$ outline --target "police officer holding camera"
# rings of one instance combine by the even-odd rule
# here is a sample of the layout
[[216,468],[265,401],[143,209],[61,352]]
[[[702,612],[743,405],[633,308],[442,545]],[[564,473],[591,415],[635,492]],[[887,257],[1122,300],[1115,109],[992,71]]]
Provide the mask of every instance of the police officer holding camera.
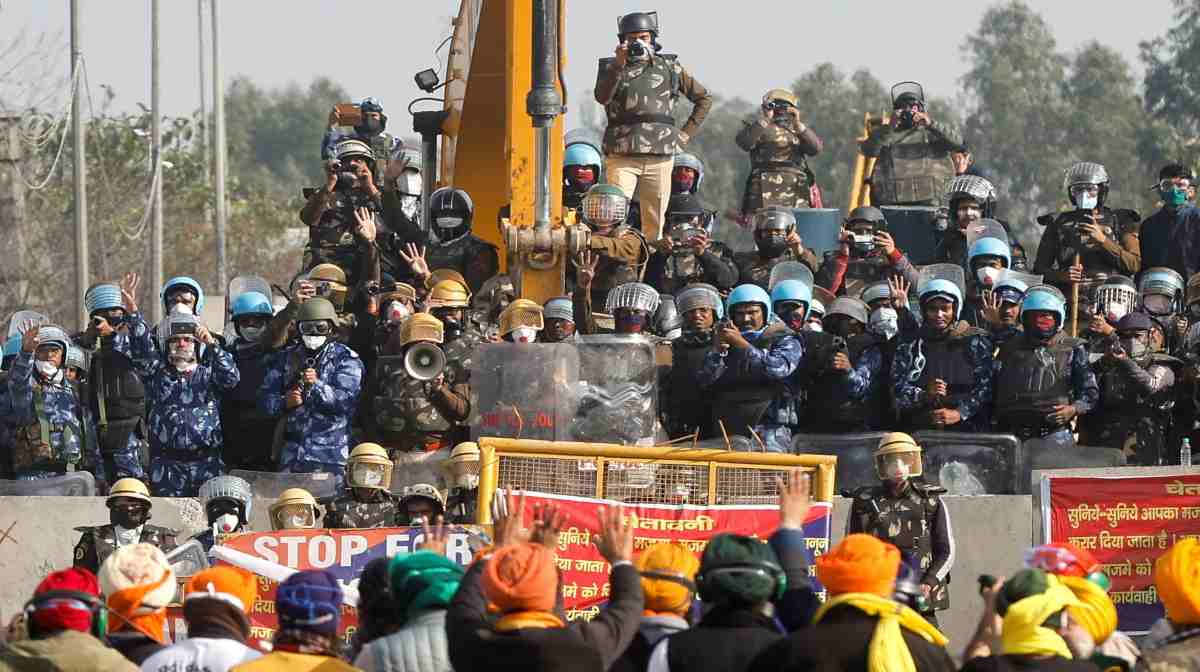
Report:
[[750,154],[751,171],[747,179],[741,212],[747,216],[766,206],[775,205],[791,208],[810,207],[810,189],[813,185],[812,175],[804,156],[814,156],[820,153],[823,143],[813,130],[800,121],[797,96],[787,89],[773,89],[765,93],[758,117],[746,121],[736,137],[737,145]]
[[383,199],[375,177],[375,158],[370,147],[364,142],[356,139],[344,139],[335,145],[335,158],[325,162],[326,183],[318,190],[304,189],[306,203],[300,213],[300,218],[309,228],[309,240],[306,246],[303,265],[305,271],[323,263],[334,263],[345,271],[351,286],[368,276],[377,276],[378,254],[374,244],[375,229],[372,225],[369,237],[363,224],[365,220],[374,221],[382,211]]
[[915,82],[902,82],[892,88],[893,108],[889,123],[878,126],[860,146],[864,156],[877,158],[871,178],[871,202],[876,205],[909,205],[930,206],[939,205],[947,182],[957,174],[950,154],[962,145],[962,138],[954,129],[931,118],[926,109],[923,87]]
[[887,230],[887,222],[882,212],[877,207],[863,206],[852,210],[840,235],[840,247],[838,251],[826,253],[825,258],[815,277],[816,284],[827,288],[836,295],[858,296],[866,286],[901,274],[911,286],[918,283],[918,273],[906,256],[895,244],[894,240]]

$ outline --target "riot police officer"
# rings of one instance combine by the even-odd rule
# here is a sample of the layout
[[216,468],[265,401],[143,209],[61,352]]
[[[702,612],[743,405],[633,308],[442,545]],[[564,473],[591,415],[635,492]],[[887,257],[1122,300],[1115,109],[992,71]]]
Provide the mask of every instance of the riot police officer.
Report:
[[901,415],[903,425],[910,428],[962,431],[984,431],[989,425],[988,410],[992,398],[993,346],[986,333],[959,320],[962,303],[962,290],[955,282],[939,277],[926,282],[918,291],[923,321],[915,339],[899,346],[893,363],[892,382],[897,409]]
[[[670,173],[673,167],[673,156],[684,149],[699,129],[712,105],[712,98],[704,87],[671,55],[661,54],[657,13],[634,12],[618,19],[618,45],[612,58],[601,59],[594,93],[595,101],[604,107],[607,119],[603,143],[606,179],[621,189],[627,198],[632,198],[636,190],[642,209],[642,233],[650,240],[658,240],[670,190]],[[676,129],[673,112],[680,93],[694,103],[690,117],[681,129]]]
[[951,179],[943,198],[947,206],[947,224],[945,230],[936,232],[938,239],[934,255],[935,262],[954,263],[966,267],[968,262],[968,245],[967,234],[968,228],[985,220],[994,221],[997,227],[1002,228],[1010,249],[1011,261],[1010,265],[1014,270],[1023,271],[1027,270],[1027,261],[1024,249],[1006,221],[996,219],[998,203],[995,188],[990,181],[980,175],[966,174]]
[[86,408],[75,385],[66,379],[63,366],[70,339],[61,328],[51,325],[26,325],[22,334],[21,347],[6,381],[11,414],[9,420],[14,429],[10,468],[19,481],[46,478],[83,468],[91,470],[100,482],[105,480],[105,467],[96,444],[96,431],[90,410]]
[[710,285],[698,283],[686,287],[675,296],[677,308],[683,319],[682,334],[672,342],[672,365],[663,382],[664,389],[661,394],[665,429],[670,437],[675,438],[699,431],[700,440],[713,437],[712,428],[713,407],[712,396],[699,389],[697,377],[707,353],[713,348],[716,324],[725,318],[722,299],[717,289]]
[[426,252],[425,261],[431,271],[443,268],[454,269],[463,275],[471,291],[478,291],[483,283],[499,271],[498,251],[496,247],[472,233],[474,205],[469,195],[462,189],[443,187],[433,192],[430,197],[430,227],[431,243]]
[[286,488],[269,507],[269,516],[273,531],[315,529],[318,516],[317,502],[310,492],[302,488]]
[[949,608],[949,581],[955,558],[955,545],[949,512],[941,497],[947,490],[924,481],[921,448],[908,434],[893,431],[883,436],[874,454],[875,468],[881,484],[860,489],[854,493],[846,534],[866,533],[892,544],[900,550],[903,563],[918,577],[927,602],[927,608],[921,611],[922,616],[937,626],[936,612]]
[[348,490],[342,494],[323,502],[325,509],[324,528],[335,529],[389,527],[399,524],[399,509],[397,501],[389,491],[394,464],[383,447],[375,443],[361,443],[352,450],[347,461],[346,484]]
[[548,300],[543,307],[543,311],[545,327],[541,335],[542,342],[549,343],[561,343],[573,341],[576,331],[573,302],[570,297],[555,297]]
[[305,249],[303,267],[306,271],[321,263],[332,263],[344,270],[352,285],[368,276],[372,260],[378,265],[377,249],[367,234],[362,221],[373,221],[382,211],[382,193],[377,184],[376,157],[367,143],[356,139],[343,139],[335,145],[334,154],[336,158],[325,162],[326,182],[320,189],[304,189],[305,203],[299,218],[309,229],[309,238]]
[[579,140],[573,142],[567,141],[563,157],[563,206],[568,209],[579,210],[584,196],[589,189],[600,181],[603,161],[599,148],[587,141]]
[[[809,373],[802,387],[805,397],[801,422],[806,433],[837,433],[865,431],[878,424],[876,401],[885,385],[880,376],[883,364],[882,339],[867,330],[869,315],[867,305],[860,299],[840,296],[830,306],[823,322],[824,335],[836,340],[820,362],[817,355],[819,349],[809,347]],[[819,336],[813,332],[805,332],[806,340]]]
[[1082,321],[1089,321],[1095,307],[1090,303],[1095,289],[1106,277],[1116,274],[1134,276],[1141,268],[1138,228],[1139,216],[1134,210],[1108,208],[1107,202],[1110,179],[1104,166],[1089,161],[1073,164],[1065,173],[1063,188],[1074,208],[1065,212],[1044,214],[1036,219],[1045,228],[1039,245],[1033,273],[1043,275],[1047,283],[1058,287],[1065,296],[1072,297],[1072,284],[1078,284],[1080,297],[1078,310]]
[[793,431],[798,422],[794,391],[788,382],[804,358],[803,344],[784,323],[774,320],[771,297],[758,285],[746,284],[735,288],[728,297],[727,306],[731,320],[723,322],[717,329],[718,346],[706,354],[697,376],[697,382],[713,399],[714,409],[712,426],[714,435],[756,435],[765,450],[772,452],[789,452]]
[[801,121],[796,94],[786,89],[773,89],[764,94],[758,115],[745,121],[735,140],[739,147],[750,154],[751,167],[744,190],[741,212],[746,216],[768,206],[780,206],[786,208],[804,208],[810,206],[810,189],[815,183],[805,157],[819,155],[824,145],[815,132]]
[[836,252],[827,252],[821,266],[816,275],[816,283],[837,295],[857,296],[866,285],[898,275],[903,275],[910,284],[915,284],[919,278],[917,272],[903,252],[897,248],[887,229],[887,222],[882,212],[876,207],[862,206],[854,209],[846,219],[840,235],[840,249]]
[[329,127],[322,141],[321,158],[327,160],[334,157],[338,143],[346,139],[355,139],[370,145],[373,155],[386,162],[400,147],[402,143],[386,130],[388,118],[378,100],[369,96],[358,103],[359,119],[352,127],[353,135],[342,135],[338,129],[344,121],[336,105],[330,112],[328,121]]
[[1166,340],[1165,352],[1173,352],[1186,333],[1186,320],[1182,314],[1184,310],[1184,279],[1175,271],[1169,268],[1157,267],[1146,269],[1140,276],[1138,286],[1141,309],[1164,327]]
[[1029,282],[1038,276],[1025,276],[1006,270],[998,278],[990,291],[982,294],[977,305],[981,328],[987,329],[994,344],[998,347],[1021,333],[1022,329],[1020,312],[1023,299],[1030,286]]
[[946,124],[932,120],[926,111],[923,89],[917,82],[902,82],[892,87],[892,113],[889,122],[874,129],[861,146],[862,155],[877,158],[871,177],[871,202],[876,205],[911,205],[924,206],[939,205],[946,186],[956,173],[950,154],[963,143],[958,132]]
[[264,342],[266,328],[273,316],[273,308],[268,297],[259,292],[249,291],[235,297],[230,307],[236,337],[226,346],[239,371],[238,386],[222,397],[221,414],[225,437],[223,456],[227,468],[260,471],[272,471],[271,446],[276,425],[275,419],[266,416],[258,408],[257,395],[266,374],[269,351]]
[[772,268],[779,263],[793,260],[802,262],[815,272],[818,265],[814,252],[803,247],[803,243],[796,231],[796,220],[791,210],[777,206],[770,206],[754,213],[753,228],[756,250],[734,254],[734,262],[739,271],[739,284],[754,284],[767,290]]
[[990,237],[982,237],[971,244],[967,256],[967,263],[969,295],[966,300],[962,317],[969,325],[989,330],[991,325],[984,315],[984,300],[993,290],[1002,277],[1004,277],[1011,264],[1011,252],[1007,242],[998,238]]
[[107,478],[113,480],[129,477],[145,478],[144,462],[149,459],[145,425],[145,390],[129,356],[128,333],[124,323],[126,317],[120,287],[113,283],[98,283],[87,290],[84,300],[90,319],[88,327],[76,340],[92,353],[87,377],[89,383],[84,389],[84,401],[96,422],[97,440]]
[[176,547],[176,531],[163,527],[147,524],[151,517],[152,502],[145,484],[135,478],[124,478],[114,482],[105,501],[110,513],[110,523],[105,525],[74,528],[82,534],[74,549],[74,566],[87,569],[95,573],[107,557],[119,547],[148,542],[166,552]]
[[516,299],[500,314],[499,321],[498,334],[502,341],[514,343],[536,343],[539,339],[539,335],[545,328],[542,307],[535,302],[528,299]]
[[[593,305],[603,305],[610,289],[626,282],[640,281],[644,275],[650,250],[642,234],[623,223],[630,203],[622,190],[614,185],[600,184],[589,190],[583,201],[583,220],[591,231],[587,250],[578,258],[573,260],[576,272],[573,298],[577,316],[583,310],[590,315]],[[577,326],[583,323],[576,317]]]
[[674,158],[671,179],[671,195],[674,196],[683,194],[698,195],[705,173],[703,164],[696,155],[686,152],[678,152]]
[[201,485],[199,492],[199,500],[204,509],[208,527],[194,537],[208,551],[226,536],[244,531],[248,528],[253,502],[252,490],[249,482],[237,476],[222,475],[213,478]]
[[336,264],[323,263],[312,267],[298,283],[296,291],[286,306],[268,322],[265,338],[267,349],[276,350],[285,347],[290,339],[295,337],[295,324],[299,310],[305,301],[314,297],[325,299],[332,305],[336,314],[335,327],[332,338],[350,346],[353,334],[358,324],[358,317],[348,311],[347,302],[350,291],[346,272]]
[[475,442],[462,442],[453,449],[444,465],[450,482],[449,494],[446,503],[446,512],[447,522],[459,524],[472,524],[476,522],[480,466],[480,449]]
[[395,354],[390,353],[401,324],[416,312],[417,296],[415,288],[407,283],[395,282],[380,286],[380,291],[376,298],[378,309],[375,319],[372,354]]
[[738,273],[732,250],[722,242],[711,239],[715,214],[704,209],[697,197],[689,193],[671,196],[663,238],[653,243],[654,253],[650,258],[647,270],[647,282],[663,293],[673,294],[686,285],[694,283],[712,284],[725,292],[737,283]]
[[1108,350],[1095,365],[1099,380],[1099,401],[1097,412],[1084,418],[1080,426],[1080,438],[1085,444],[1123,449],[1130,463],[1151,466],[1162,464],[1165,458],[1165,443],[1172,404],[1172,388],[1175,382],[1174,367],[1179,361],[1156,350],[1152,332],[1156,327],[1148,313],[1134,312],[1123,317],[1117,325],[1117,340],[1109,343]]
[[[442,349],[446,356],[446,366],[440,383],[435,379],[436,387],[447,411],[456,422],[465,423],[470,414],[470,376],[474,350],[484,339],[482,334],[469,322],[467,312],[471,297],[465,285],[449,279],[434,284],[427,298],[427,311],[443,323],[443,340]],[[460,436],[450,436],[447,445],[453,445],[466,437]]]
[[434,523],[439,517],[444,517],[446,500],[443,494],[433,485],[426,483],[418,483],[406,488],[400,500],[400,506],[401,524],[416,527]]
[[[1090,368],[1084,340],[1067,336],[1062,330],[1066,319],[1066,300],[1056,288],[1046,285],[1029,287],[1020,304],[1021,331],[999,346],[994,398],[996,428],[1024,440],[1037,439],[1042,446],[1069,448],[1075,446],[1070,424],[1073,418],[1086,415],[1094,409],[1099,395],[1095,377]],[[1008,294],[1008,287],[995,290]]]
[[350,422],[354,415],[362,385],[363,365],[357,353],[333,339],[337,315],[332,304],[323,297],[307,299],[296,316],[300,342],[271,355],[258,397],[259,410],[281,422],[272,450],[280,471],[291,473],[334,473],[340,482],[349,450]]
[[1116,332],[1116,326],[1123,317],[1136,309],[1139,302],[1139,292],[1132,279],[1125,276],[1115,275],[1105,278],[1096,290],[1096,294],[1093,304],[1093,315],[1084,334],[1089,342],[1089,351],[1102,355],[1108,348],[1108,340]]

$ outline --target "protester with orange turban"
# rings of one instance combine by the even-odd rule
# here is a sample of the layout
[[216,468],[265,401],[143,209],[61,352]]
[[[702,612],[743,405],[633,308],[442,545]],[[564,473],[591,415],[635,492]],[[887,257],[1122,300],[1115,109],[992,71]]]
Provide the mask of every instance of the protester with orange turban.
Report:
[[641,577],[641,585],[646,602],[637,636],[621,658],[610,668],[610,672],[645,672],[653,648],[664,638],[689,628],[688,616],[696,593],[695,575],[701,564],[695,553],[680,542],[661,542],[646,549],[634,560]]
[[110,612],[108,624],[109,643],[134,663],[140,665],[150,656],[162,649],[168,640],[165,632],[166,608],[177,590],[175,574],[162,551],[152,544],[141,543],[120,547],[109,556],[100,567],[98,578]]
[[1194,669],[1196,660],[1200,658],[1200,540],[1189,537],[1179,541],[1155,562],[1154,579],[1159,598],[1164,606],[1173,634],[1165,639],[1163,643],[1152,649],[1147,643],[1139,665],[1150,671]]

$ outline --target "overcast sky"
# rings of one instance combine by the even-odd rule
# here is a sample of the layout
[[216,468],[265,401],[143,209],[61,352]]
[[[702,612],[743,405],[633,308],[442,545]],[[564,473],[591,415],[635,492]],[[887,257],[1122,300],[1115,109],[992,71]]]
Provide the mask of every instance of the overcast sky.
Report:
[[[662,28],[661,40],[712,92],[754,100],[771,87],[783,86],[818,62],[831,61],[847,72],[865,66],[887,84],[906,79],[922,81],[930,95],[952,97],[966,68],[960,47],[992,2],[969,0],[786,2],[779,0],[660,0],[656,3],[621,0],[567,0],[568,88],[576,99],[593,85],[596,58],[612,54],[616,16],[632,9],[659,9]],[[420,93],[411,82],[413,73],[435,64],[434,48],[450,31],[450,17],[457,12],[458,0],[221,0],[223,61],[226,79],[243,74],[264,87],[308,82],[320,74],[338,81],[353,97],[376,96],[388,108],[394,129],[404,134],[412,128],[403,107]],[[103,83],[115,88],[117,110],[131,110],[150,99],[149,0],[80,0],[84,51],[94,97]],[[1171,0],[1144,0],[1122,3],[1087,0],[1031,0],[1030,4],[1052,25],[1060,50],[1071,51],[1092,38],[1117,49],[1139,72],[1137,42],[1163,34],[1172,20]],[[163,103],[166,114],[188,114],[198,107],[197,0],[161,0]],[[65,75],[70,0],[0,0],[0,52],[19,34],[59,36]]]

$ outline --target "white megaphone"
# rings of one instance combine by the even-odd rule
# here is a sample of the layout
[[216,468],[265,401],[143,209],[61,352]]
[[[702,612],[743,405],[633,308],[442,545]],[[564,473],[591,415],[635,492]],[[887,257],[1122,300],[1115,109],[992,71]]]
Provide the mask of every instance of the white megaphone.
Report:
[[445,355],[441,348],[432,343],[418,343],[411,346],[407,351],[404,357],[404,367],[407,374],[414,379],[423,381],[435,379],[444,369],[446,362]]

